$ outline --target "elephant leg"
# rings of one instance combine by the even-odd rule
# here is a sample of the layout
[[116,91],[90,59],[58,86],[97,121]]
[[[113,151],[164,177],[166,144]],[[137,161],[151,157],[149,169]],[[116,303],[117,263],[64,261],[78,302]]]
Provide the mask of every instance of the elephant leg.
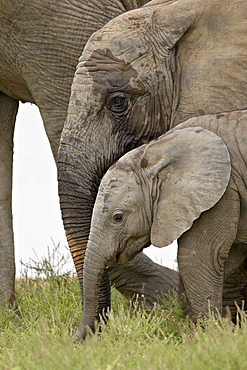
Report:
[[236,316],[237,310],[236,303],[241,309],[242,307],[243,301],[247,301],[247,244],[241,243],[237,243],[232,246],[230,251],[229,256],[225,264],[224,278],[223,295],[223,314],[227,315],[229,311],[226,307],[229,307],[232,319],[234,321],[236,320]]
[[[48,138],[55,162],[57,163],[58,149],[60,141],[61,134],[65,120],[66,116],[66,109],[63,108],[65,107],[56,107],[56,109],[52,109],[48,110],[41,107],[43,102],[42,100],[39,105],[37,102],[37,105],[42,108],[40,108],[40,112],[44,123],[44,127]],[[52,100],[52,96],[50,99]]]
[[13,140],[14,126],[19,102],[9,97],[2,93],[0,93],[0,159],[1,157],[0,166],[0,303],[2,306],[13,307],[17,310],[15,303],[15,264],[13,231],[12,212],[12,178],[13,156]]
[[174,288],[177,290],[178,286],[179,276],[178,272],[175,271],[155,263],[147,256],[143,253],[139,253],[135,258],[122,267],[118,265],[115,260],[110,262],[108,266],[108,272],[111,282],[123,295],[125,297],[129,299],[131,298],[139,302],[143,302],[147,308],[152,308],[154,303],[159,301],[163,294]]
[[186,296],[182,300],[187,303],[188,312],[192,321],[196,322],[199,317],[206,317],[210,311],[222,313],[222,299],[223,289],[224,267],[225,261],[227,260],[230,249],[236,237],[240,209],[238,193],[234,190],[229,188],[218,203],[211,209],[203,213],[198,220],[195,221],[191,229],[182,235],[178,242],[178,263],[181,279],[181,285]]

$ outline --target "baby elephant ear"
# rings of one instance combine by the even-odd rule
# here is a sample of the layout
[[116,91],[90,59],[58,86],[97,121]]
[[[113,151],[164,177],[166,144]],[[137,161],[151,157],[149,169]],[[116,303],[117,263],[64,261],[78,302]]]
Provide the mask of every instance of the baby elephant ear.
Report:
[[163,247],[168,245],[178,238],[187,230],[191,228],[193,221],[199,217],[201,213],[211,208],[217,203],[224,193],[229,181],[231,169],[229,153],[226,146],[221,138],[209,131],[198,127],[192,127],[179,130],[175,130],[163,136],[158,140],[147,145],[142,160],[154,181],[154,192],[153,221],[151,229],[151,243],[157,247]]

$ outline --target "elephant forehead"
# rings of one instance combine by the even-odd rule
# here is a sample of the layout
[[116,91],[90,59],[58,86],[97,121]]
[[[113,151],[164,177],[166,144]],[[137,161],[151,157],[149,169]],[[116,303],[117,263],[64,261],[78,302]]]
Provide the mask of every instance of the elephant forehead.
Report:
[[109,48],[114,56],[117,58],[124,58],[126,63],[130,63],[141,55],[145,54],[148,46],[146,40],[144,40],[144,36],[148,37],[149,32],[147,32],[149,27],[146,16],[144,18],[142,12],[133,10],[135,11],[120,15],[109,22],[103,27],[97,31],[90,37],[85,49],[89,50],[104,49]]
[[124,59],[120,59],[114,56],[110,50],[108,48],[104,49],[97,49],[92,53],[90,58],[83,64],[91,76],[95,84],[103,86],[110,89],[113,88],[118,88],[116,87],[127,89],[129,84],[131,84],[131,81],[136,79],[139,73],[128,63],[126,63]]
[[102,50],[107,49],[111,51],[107,56],[109,57],[113,56],[115,58],[123,60],[127,63],[131,63],[138,58],[146,54],[149,48],[147,42],[144,42],[143,37],[140,37],[140,33],[133,33],[129,34],[125,32],[125,37],[121,34],[116,35],[108,32],[101,32],[100,41],[91,40],[91,46],[89,42],[88,51]]
[[104,212],[111,210],[114,208],[123,208],[128,207],[132,204],[136,203],[138,196],[139,192],[137,191],[138,183],[135,174],[133,173],[120,172],[116,175],[112,176],[112,174],[108,171],[104,177],[99,188],[99,192],[98,194],[97,201],[103,209],[103,213]]
[[[152,50],[149,43],[144,41],[137,32],[129,34],[125,32],[124,37],[119,31],[114,34],[112,32],[100,30],[93,35],[87,44],[81,57],[79,65],[90,75],[96,85],[109,89],[114,88],[128,89],[128,85],[133,87],[137,84],[138,85],[137,77],[140,78],[145,65],[152,63],[149,56],[152,55]],[[141,89],[139,85],[137,89]]]

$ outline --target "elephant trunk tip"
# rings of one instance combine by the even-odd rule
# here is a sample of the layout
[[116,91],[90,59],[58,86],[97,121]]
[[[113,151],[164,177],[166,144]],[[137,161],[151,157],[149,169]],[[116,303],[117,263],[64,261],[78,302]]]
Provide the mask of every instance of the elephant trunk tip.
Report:
[[89,326],[80,324],[80,325],[77,330],[73,337],[73,342],[76,343],[81,342],[79,341],[84,341],[88,338],[92,336],[95,332],[95,330],[92,330]]
[[96,334],[101,333],[102,330],[105,326],[107,322],[109,313],[108,311],[108,314],[100,315],[100,318],[95,320],[93,324],[92,325],[88,324],[85,324],[82,319],[82,321],[77,329],[75,334],[73,336],[73,342],[75,343],[84,341],[89,338]]

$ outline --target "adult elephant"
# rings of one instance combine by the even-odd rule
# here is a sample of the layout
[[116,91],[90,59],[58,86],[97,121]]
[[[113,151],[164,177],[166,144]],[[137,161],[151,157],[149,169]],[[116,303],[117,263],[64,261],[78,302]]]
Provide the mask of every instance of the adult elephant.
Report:
[[90,0],[72,0],[0,0],[0,124],[0,257],[0,304],[13,305],[15,300],[14,288],[15,272],[13,231],[11,205],[13,146],[13,139],[14,127],[19,101],[35,103],[39,108],[55,160],[57,157],[57,152],[61,133],[65,120],[70,93],[70,88],[78,59],[88,38],[91,34],[110,20],[123,12],[145,4],[149,0]]
[[[247,80],[246,64],[247,60],[247,4],[245,0],[226,0],[223,5],[222,0],[181,0],[165,2],[155,0],[140,9],[128,12],[112,20],[90,38],[80,59],[73,82],[67,118],[61,140],[58,170],[60,199],[63,219],[69,243],[81,281],[83,277],[83,263],[90,226],[91,216],[98,185],[102,176],[115,161],[126,152],[158,136],[187,118],[204,114],[245,108],[247,100],[246,86]],[[107,273],[102,277],[99,310],[106,309],[109,304]],[[112,262],[108,269],[111,278],[112,270],[117,271],[116,262]]]

